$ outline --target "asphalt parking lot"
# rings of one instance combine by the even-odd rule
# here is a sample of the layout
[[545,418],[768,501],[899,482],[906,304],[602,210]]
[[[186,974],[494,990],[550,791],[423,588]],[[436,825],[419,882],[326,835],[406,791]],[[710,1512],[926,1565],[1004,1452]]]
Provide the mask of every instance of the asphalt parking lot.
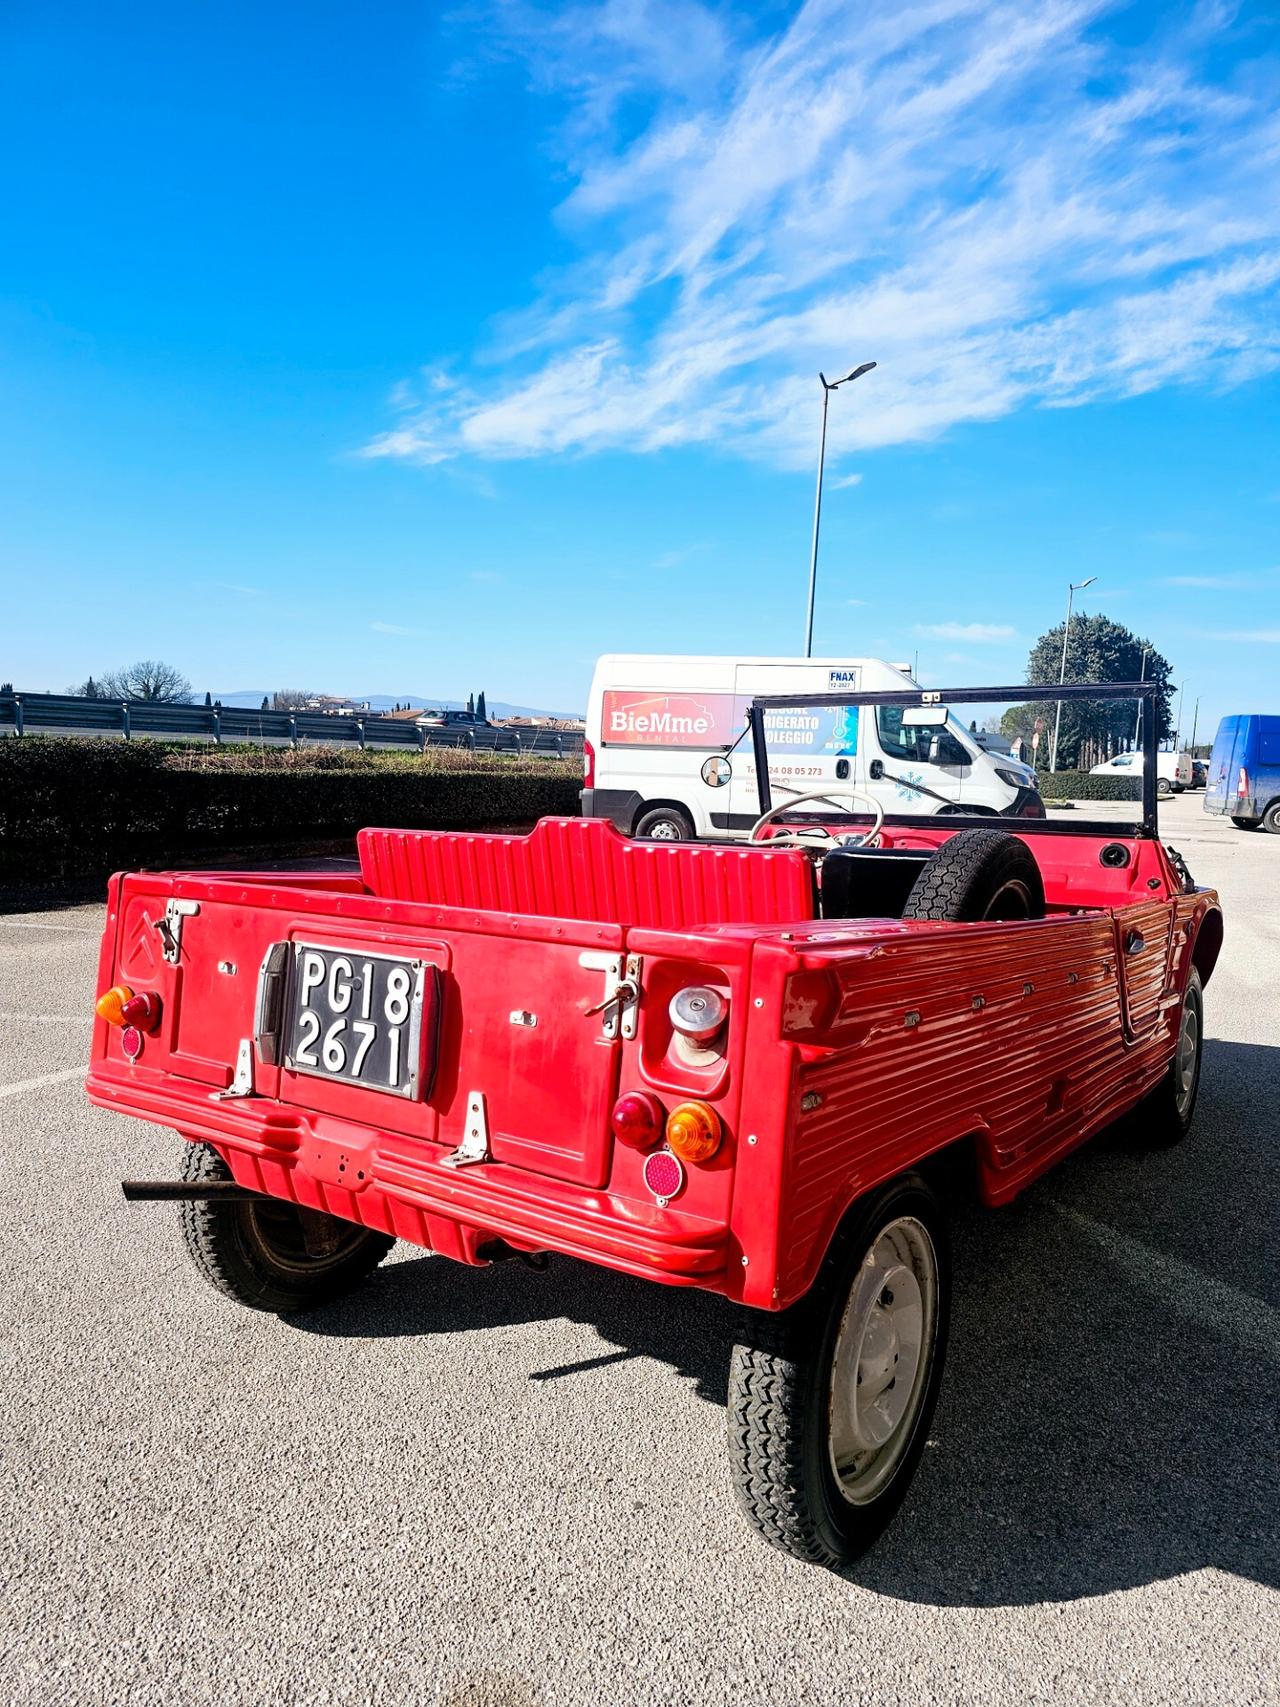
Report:
[[1152,1157],[1101,1139],[1005,1211],[960,1213],[953,1348],[930,1448],[905,1510],[876,1551],[846,1578],[788,1561],[756,1540],[739,1519],[726,1486],[722,1407],[733,1317],[716,1299],[660,1289],[561,1259],[540,1275],[511,1264],[474,1272],[401,1246],[368,1287],[344,1303],[290,1322],[237,1309],[211,1292],[184,1261],[172,1207],[122,1203],[121,1176],[173,1177],[180,1140],[86,1105],[80,1082],[94,991],[101,907],[0,917],[0,1348],[2,1425],[0,1695],[6,1703],[422,1704],[426,1707],[551,1707],[551,1703],[877,1703],[1235,1704],[1280,1701],[1280,1546],[1276,1444],[1280,1318],[1276,1190],[1280,1152],[1280,840],[1207,819],[1195,794],[1162,806],[1162,832],[1224,897],[1228,941],[1207,997],[1207,1056],[1197,1128],[1184,1147]]

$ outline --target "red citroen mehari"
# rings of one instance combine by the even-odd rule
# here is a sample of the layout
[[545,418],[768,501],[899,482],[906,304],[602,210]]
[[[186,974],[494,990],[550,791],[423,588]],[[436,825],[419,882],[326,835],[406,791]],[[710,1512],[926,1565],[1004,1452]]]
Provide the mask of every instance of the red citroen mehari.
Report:
[[[1124,1115],[1155,1145],[1186,1133],[1197,1096],[1205,987],[1223,941],[1219,906],[1156,837],[1155,716],[1149,716],[1141,823],[897,815],[838,788],[773,806],[765,720],[774,707],[897,703],[925,738],[944,696],[919,692],[756,701],[748,716],[762,813],[748,844],[629,842],[604,820],[545,819],[527,836],[366,829],[358,838],[360,875],[138,873],[111,880],[88,1092],[94,1103],[173,1128],[186,1142],[181,1180],[126,1184],[127,1196],[178,1199],[187,1250],[210,1285],[249,1307],[284,1313],[318,1305],[359,1284],[400,1238],[469,1265],[554,1251],[668,1285],[709,1288],[745,1305],[727,1396],[732,1477],[745,1515],[769,1541],[801,1558],[838,1565],[870,1545],[902,1498],[922,1451],[942,1372],[951,1286],[943,1189],[961,1163],[989,1205],[1004,1204],[1065,1154]],[[948,702],[1140,697],[1154,710],[1152,684],[1110,688],[964,690]]]

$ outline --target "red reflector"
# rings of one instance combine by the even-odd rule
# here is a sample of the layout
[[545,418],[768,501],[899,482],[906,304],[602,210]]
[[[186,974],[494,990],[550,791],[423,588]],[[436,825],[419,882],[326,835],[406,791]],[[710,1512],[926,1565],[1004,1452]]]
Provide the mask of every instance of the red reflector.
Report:
[[121,1032],[121,1043],[124,1054],[132,1061],[137,1059],[143,1051],[144,1043],[142,1032],[136,1026],[126,1026]]
[[670,1199],[678,1193],[684,1184],[684,1171],[678,1159],[668,1151],[663,1150],[653,1153],[646,1158],[643,1171],[644,1182],[653,1195],[660,1199]]
[[618,1099],[611,1114],[611,1127],[618,1141],[638,1151],[651,1150],[661,1137],[665,1122],[665,1111],[656,1097],[646,1092],[635,1091],[622,1094]]
[[583,767],[584,787],[589,788],[594,787],[595,754],[593,746],[589,739],[584,739],[583,748]]

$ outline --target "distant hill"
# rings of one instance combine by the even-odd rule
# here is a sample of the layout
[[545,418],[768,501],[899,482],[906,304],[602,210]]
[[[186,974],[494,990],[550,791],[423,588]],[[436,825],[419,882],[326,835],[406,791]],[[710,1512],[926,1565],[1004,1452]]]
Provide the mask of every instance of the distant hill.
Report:
[[[394,695],[354,693],[349,697],[358,702],[367,701],[373,711],[389,711],[397,704],[428,708],[462,708],[465,702],[430,695],[403,693]],[[584,710],[568,711],[533,707],[486,699],[488,715],[497,718],[520,716],[571,718],[584,716]],[[224,705],[257,709],[265,696],[270,700],[270,690],[254,689],[216,692],[212,695]]]

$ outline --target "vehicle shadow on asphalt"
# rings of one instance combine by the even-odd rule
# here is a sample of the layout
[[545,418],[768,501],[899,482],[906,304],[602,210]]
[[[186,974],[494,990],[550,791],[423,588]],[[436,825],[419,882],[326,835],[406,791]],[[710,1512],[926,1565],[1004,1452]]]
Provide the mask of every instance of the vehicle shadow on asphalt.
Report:
[[[1276,1190],[1280,1164],[1280,1048],[1209,1041],[1196,1127],[1186,1143],[1170,1151],[1143,1152],[1117,1131],[1084,1148],[1008,1209],[957,1211],[955,1308],[947,1373],[929,1447],[903,1510],[875,1549],[846,1574],[866,1589],[918,1603],[995,1607],[1088,1597],[1213,1566],[1280,1588],[1280,1541],[1275,1500],[1280,1319]],[[615,1351],[530,1375],[552,1381],[635,1357],[660,1358],[716,1405],[723,1403],[737,1314],[719,1298],[660,1289],[566,1259],[535,1275],[514,1263],[477,1272],[425,1257],[390,1265],[367,1290],[297,1324],[335,1335],[438,1335],[554,1318],[590,1323]]]

